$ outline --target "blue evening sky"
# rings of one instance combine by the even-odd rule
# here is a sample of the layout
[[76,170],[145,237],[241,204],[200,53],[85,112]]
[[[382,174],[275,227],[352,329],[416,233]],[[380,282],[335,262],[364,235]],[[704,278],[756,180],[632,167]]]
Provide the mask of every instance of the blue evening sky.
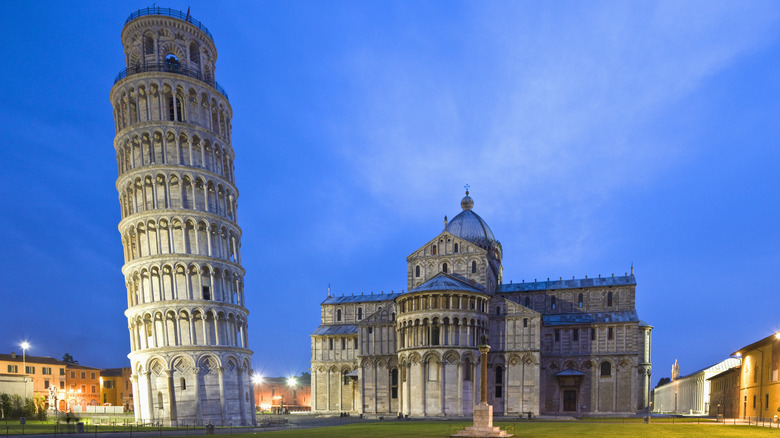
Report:
[[[406,256],[442,231],[444,215],[456,216],[465,183],[470,183],[475,206],[504,247],[504,282],[621,274],[635,266],[638,316],[653,325],[653,384],[669,372],[678,357],[683,375],[717,362],[745,345],[779,330],[780,202],[780,3],[773,1],[558,2],[360,1],[172,2],[157,5],[187,11],[211,30],[218,49],[216,79],[227,89],[234,112],[233,135],[246,292],[254,368],[266,375],[297,373],[309,369],[310,334],[319,324],[320,306],[330,284],[335,294],[379,293],[406,289]],[[0,286],[0,352],[12,352],[25,338],[32,344],[29,354],[61,357],[66,351],[87,366],[128,367],[129,340],[120,235],[113,120],[108,96],[116,74],[125,67],[120,33],[128,14],[151,3],[38,1],[7,4],[0,20],[3,61],[0,112],[3,187],[0,217],[0,261],[5,273]]]

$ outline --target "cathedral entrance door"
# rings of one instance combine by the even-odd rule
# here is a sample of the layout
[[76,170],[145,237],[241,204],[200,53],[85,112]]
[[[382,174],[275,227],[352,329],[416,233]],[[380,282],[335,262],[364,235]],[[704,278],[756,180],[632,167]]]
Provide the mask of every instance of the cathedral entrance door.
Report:
[[563,411],[577,411],[577,390],[568,389],[563,391]]

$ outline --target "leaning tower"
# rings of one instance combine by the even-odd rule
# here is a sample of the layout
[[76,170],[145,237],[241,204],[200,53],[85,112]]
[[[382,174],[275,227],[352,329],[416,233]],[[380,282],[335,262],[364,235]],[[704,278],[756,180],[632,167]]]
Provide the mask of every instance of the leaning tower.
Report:
[[127,68],[117,76],[110,97],[116,125],[114,144],[119,173],[116,184],[121,208],[120,230],[126,264],[122,267],[127,289],[127,315],[130,338],[134,408],[137,421],[176,425],[205,423],[244,425],[255,424],[254,401],[250,377],[252,351],[248,349],[247,323],[240,249],[241,232],[236,213],[238,192],[234,180],[234,151],[231,144],[231,109],[226,91],[214,80],[217,52],[209,30],[188,14],[165,8],[146,8],[129,15],[121,34]]

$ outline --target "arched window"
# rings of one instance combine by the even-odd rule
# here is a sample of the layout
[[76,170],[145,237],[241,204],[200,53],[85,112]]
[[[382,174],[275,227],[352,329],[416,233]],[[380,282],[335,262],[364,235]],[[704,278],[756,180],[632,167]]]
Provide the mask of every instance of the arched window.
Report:
[[416,266],[415,269],[415,277],[420,277],[420,266]]
[[190,45],[190,51],[189,55],[190,57],[190,61],[197,65],[200,64],[200,52],[197,43],[193,41]]
[[459,248],[458,243],[455,243],[454,246],[454,253],[458,253],[459,252]]
[[178,59],[175,55],[171,54],[167,54],[165,58],[165,62],[166,68],[169,71],[178,71],[179,69],[180,64]]
[[341,321],[341,309],[337,309],[337,321]]
[[611,376],[611,363],[609,362],[603,362],[601,365],[601,376]]
[[164,409],[163,402],[163,395],[161,391],[158,391],[158,409],[162,410]]
[[530,307],[530,297],[525,297],[525,299],[524,303],[525,307]]
[[467,381],[471,381],[472,379],[472,370],[470,358],[466,357],[464,360],[464,365],[463,370],[464,380]]
[[148,55],[150,54],[154,54],[155,48],[154,40],[152,35],[151,33],[147,33],[144,37],[144,53]]
[[612,292],[608,292],[607,297],[607,306],[613,306],[613,294]]
[[551,308],[554,309],[556,308],[556,298],[557,297],[553,296],[551,298]]
[[496,315],[500,315],[501,314],[501,310],[500,306],[497,306],[496,309]]
[[181,391],[186,390],[186,379],[182,377],[180,380]]
[[449,272],[448,271],[448,267],[447,263],[444,263],[442,266],[442,271],[445,273]]
[[476,273],[477,271],[477,265],[476,261],[472,261],[471,271],[472,273]]
[[359,307],[357,310],[357,318],[358,320],[362,320],[362,307]]
[[583,295],[581,292],[578,296],[578,308],[582,308],[583,306]]
[[436,255],[437,253],[437,247],[434,243],[434,245],[432,245],[431,252],[432,250],[432,255]]

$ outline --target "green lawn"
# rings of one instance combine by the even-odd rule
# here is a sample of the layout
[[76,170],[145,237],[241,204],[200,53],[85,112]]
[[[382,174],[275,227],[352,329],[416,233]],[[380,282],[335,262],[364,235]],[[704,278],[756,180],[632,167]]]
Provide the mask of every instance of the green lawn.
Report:
[[[571,422],[548,422],[541,421],[518,423],[494,423],[498,426],[513,430],[515,437],[625,437],[629,438],[650,437],[683,437],[687,438],[748,437],[780,436],[780,430],[749,426],[738,426],[683,424],[603,423],[575,421]],[[302,429],[262,433],[258,438],[292,437],[321,438],[333,437],[338,438],[384,438],[397,437],[442,438],[447,437],[471,423],[436,422],[405,422],[358,424],[312,429]],[[236,438],[242,437],[237,434]]]

